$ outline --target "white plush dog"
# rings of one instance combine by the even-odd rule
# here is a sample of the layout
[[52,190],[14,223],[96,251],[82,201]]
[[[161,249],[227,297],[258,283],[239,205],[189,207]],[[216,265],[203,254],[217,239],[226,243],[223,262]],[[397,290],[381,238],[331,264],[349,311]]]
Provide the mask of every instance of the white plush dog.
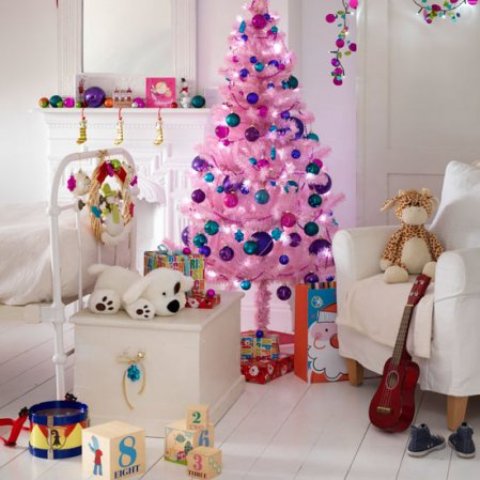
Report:
[[94,289],[89,300],[89,308],[93,313],[116,314],[122,307],[133,319],[152,319],[155,315],[168,316],[175,314],[186,305],[185,292],[193,287],[193,280],[177,271],[165,268],[154,269],[143,278],[136,272],[118,266],[94,265],[89,268],[89,273],[98,276]]

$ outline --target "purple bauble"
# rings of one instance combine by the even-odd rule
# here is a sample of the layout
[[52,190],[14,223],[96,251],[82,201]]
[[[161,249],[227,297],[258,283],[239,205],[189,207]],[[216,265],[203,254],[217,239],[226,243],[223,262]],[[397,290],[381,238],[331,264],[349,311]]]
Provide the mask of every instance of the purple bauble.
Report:
[[313,273],[308,273],[304,278],[304,282],[307,283],[317,283],[319,282],[319,278],[317,274]]
[[215,132],[218,138],[223,139],[227,137],[228,137],[230,131],[228,127],[224,125],[218,125],[215,130]]
[[181,234],[181,238],[184,245],[188,247],[189,245],[189,228],[188,226],[184,228]]
[[327,180],[327,183],[323,185],[321,184],[316,184],[312,185],[312,187],[319,195],[323,195],[330,191],[332,187],[332,182],[331,177],[327,174],[326,173],[324,174]]
[[201,203],[205,200],[206,196],[204,191],[200,189],[198,189],[193,191],[191,196],[192,200],[196,203]]
[[252,25],[257,29],[263,29],[267,25],[267,21],[264,16],[265,15],[260,14],[256,14],[252,19]]
[[298,247],[301,243],[302,239],[300,235],[299,234],[294,232],[295,233],[290,234],[290,246],[293,247]]
[[330,251],[331,247],[331,243],[328,241],[324,239],[318,239],[311,243],[311,244],[309,248],[309,253],[313,255],[317,255],[321,253],[324,249]]
[[290,260],[288,256],[286,255],[281,255],[279,259],[280,264],[282,265],[286,265],[288,264]]
[[201,247],[200,246],[199,253],[202,255],[206,257],[209,257],[211,254],[211,248],[205,245]]
[[264,232],[257,232],[251,236],[256,240],[258,247],[256,255],[260,256],[266,256],[273,250],[274,244],[272,238],[268,233]]
[[287,286],[282,286],[277,289],[277,296],[280,300],[285,301],[291,298],[292,293],[291,289]]
[[245,137],[248,141],[253,142],[257,141],[258,140],[260,136],[260,132],[256,128],[252,126],[253,127],[249,127],[245,132]]
[[84,99],[87,107],[92,108],[97,108],[102,106],[106,97],[104,90],[99,87],[90,87],[85,91],[84,95]]
[[208,170],[209,166],[206,160],[205,160],[199,156],[196,156],[192,162],[192,169],[193,169],[198,172],[203,172],[207,170]]
[[234,257],[234,251],[231,247],[225,246],[227,247],[224,247],[220,250],[219,255],[222,261],[226,262],[230,262]]

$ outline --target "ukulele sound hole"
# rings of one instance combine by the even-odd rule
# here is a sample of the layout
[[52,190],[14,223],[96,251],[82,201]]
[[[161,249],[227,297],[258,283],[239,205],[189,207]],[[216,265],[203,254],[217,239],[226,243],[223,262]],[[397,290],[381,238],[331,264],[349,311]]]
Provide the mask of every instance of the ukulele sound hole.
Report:
[[395,372],[390,372],[387,378],[386,385],[388,389],[393,389],[397,386],[398,382],[398,373],[394,371]]

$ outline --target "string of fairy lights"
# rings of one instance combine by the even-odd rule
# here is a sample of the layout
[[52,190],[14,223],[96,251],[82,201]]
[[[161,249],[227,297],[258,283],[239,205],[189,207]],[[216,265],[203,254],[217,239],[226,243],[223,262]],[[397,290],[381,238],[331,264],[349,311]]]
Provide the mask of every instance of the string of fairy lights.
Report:
[[[335,47],[329,52],[332,56],[331,61],[331,75],[334,86],[342,86],[346,75],[346,71],[344,63],[345,59],[349,57],[358,50],[356,42],[349,38],[350,30],[350,17],[354,16],[359,6],[359,0],[341,0],[341,4],[338,10],[326,15],[325,19],[327,23],[334,25],[339,29],[335,41]],[[444,0],[439,3],[429,0],[411,0],[418,8],[418,14],[421,15],[427,24],[432,24],[435,20],[442,19],[448,19],[456,23],[461,17],[461,11],[463,7],[473,7],[478,6],[479,0]]]

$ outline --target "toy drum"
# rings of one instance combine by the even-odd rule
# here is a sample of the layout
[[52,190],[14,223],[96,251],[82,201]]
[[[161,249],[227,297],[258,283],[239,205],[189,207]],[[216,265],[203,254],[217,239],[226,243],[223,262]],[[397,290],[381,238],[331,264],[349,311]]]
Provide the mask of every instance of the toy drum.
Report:
[[31,454],[37,457],[48,459],[61,459],[81,455],[82,435],[82,429],[88,427],[88,409],[87,405],[74,401],[51,401],[34,405],[30,409],[30,414],[31,430],[29,448]]

